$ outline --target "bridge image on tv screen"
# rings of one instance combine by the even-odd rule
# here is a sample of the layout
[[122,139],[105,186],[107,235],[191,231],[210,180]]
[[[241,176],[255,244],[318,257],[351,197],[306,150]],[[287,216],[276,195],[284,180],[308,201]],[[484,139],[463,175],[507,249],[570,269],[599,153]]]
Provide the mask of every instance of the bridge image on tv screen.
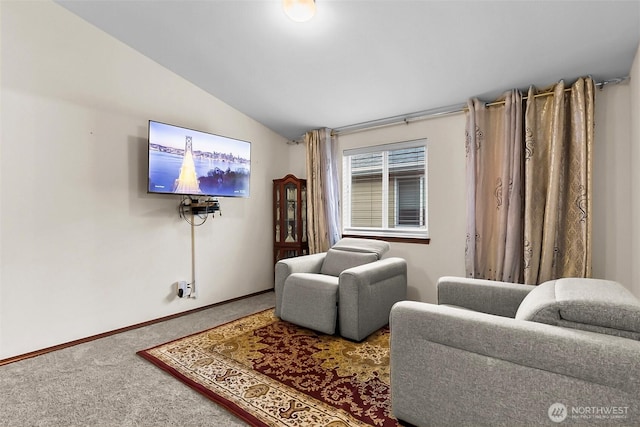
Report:
[[149,170],[148,191],[152,193],[233,197],[249,197],[250,181],[250,146],[249,142],[157,122],[149,120],[149,141],[148,150]]

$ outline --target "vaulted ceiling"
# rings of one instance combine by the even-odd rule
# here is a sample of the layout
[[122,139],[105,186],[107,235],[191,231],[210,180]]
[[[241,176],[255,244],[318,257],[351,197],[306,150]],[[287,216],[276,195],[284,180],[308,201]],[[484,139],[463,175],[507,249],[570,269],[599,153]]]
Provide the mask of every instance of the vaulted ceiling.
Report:
[[297,139],[306,130],[322,127],[336,128],[368,121],[459,104],[474,96],[492,100],[511,87],[525,89],[531,84],[543,87],[562,79],[569,82],[580,76],[590,75],[598,81],[627,76],[640,40],[640,1],[490,1],[316,0],[318,14],[308,23],[294,23],[283,14],[280,0],[56,0],[64,7],[230,105],[289,139]]

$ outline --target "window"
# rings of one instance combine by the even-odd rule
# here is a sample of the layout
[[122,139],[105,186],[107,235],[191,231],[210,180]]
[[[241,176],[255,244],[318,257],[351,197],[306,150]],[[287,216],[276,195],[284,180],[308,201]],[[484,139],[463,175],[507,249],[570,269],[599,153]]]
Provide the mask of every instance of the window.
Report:
[[428,235],[427,220],[427,149],[426,140],[413,141],[347,150],[343,154],[343,234],[387,237],[420,238],[426,239]]

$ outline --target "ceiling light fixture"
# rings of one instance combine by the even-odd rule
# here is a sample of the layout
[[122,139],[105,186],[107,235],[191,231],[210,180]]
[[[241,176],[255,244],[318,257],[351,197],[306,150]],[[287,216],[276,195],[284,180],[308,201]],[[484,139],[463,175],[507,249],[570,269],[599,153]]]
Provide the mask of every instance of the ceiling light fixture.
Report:
[[304,22],[308,21],[313,18],[316,12],[315,0],[282,0],[283,9],[286,15],[291,19],[296,22]]

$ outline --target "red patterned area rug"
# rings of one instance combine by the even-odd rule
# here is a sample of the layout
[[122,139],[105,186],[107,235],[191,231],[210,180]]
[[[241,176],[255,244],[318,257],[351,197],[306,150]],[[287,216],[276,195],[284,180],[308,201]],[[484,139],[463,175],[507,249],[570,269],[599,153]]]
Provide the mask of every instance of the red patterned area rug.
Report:
[[383,328],[359,344],[334,336],[319,334],[278,319],[271,309],[222,325],[218,327],[137,353],[254,426],[321,426],[332,427],[355,426],[401,426],[390,414],[389,355],[389,328]]

